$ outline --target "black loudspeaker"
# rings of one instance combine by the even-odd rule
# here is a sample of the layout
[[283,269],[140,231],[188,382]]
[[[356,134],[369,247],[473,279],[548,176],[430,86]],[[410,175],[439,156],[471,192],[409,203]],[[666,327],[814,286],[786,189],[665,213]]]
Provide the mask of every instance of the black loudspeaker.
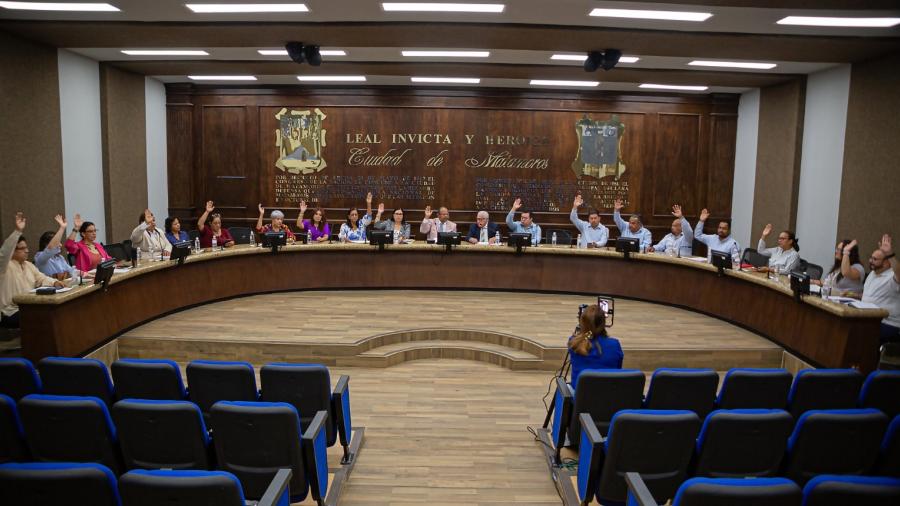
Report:
[[322,58],[320,52],[320,47],[317,45],[308,45],[304,47],[304,55],[308,64],[312,66],[319,66],[322,62]]
[[584,70],[587,72],[593,72],[601,68],[605,70],[610,70],[616,66],[623,53],[619,49],[609,48],[603,51],[592,51],[588,53],[588,56],[584,63]]
[[302,42],[288,42],[285,46],[289,56],[295,63],[300,64],[304,63],[305,57],[304,46]]

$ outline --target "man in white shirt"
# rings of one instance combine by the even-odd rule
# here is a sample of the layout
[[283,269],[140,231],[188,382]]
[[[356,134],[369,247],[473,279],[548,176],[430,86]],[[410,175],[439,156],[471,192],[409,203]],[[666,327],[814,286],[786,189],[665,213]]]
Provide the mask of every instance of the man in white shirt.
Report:
[[672,215],[676,217],[671,226],[671,233],[667,234],[659,243],[650,247],[648,251],[667,254],[670,250],[674,252],[672,256],[687,257],[692,256],[692,252],[693,230],[687,220],[683,216],[681,206],[676,204],[673,207]]
[[456,232],[457,228],[456,224],[449,220],[449,212],[448,208],[441,206],[438,211],[438,219],[431,218],[432,212],[431,206],[426,206],[424,213],[424,218],[420,228],[420,232],[426,235],[426,240],[431,241],[436,241],[439,232]]
[[29,251],[25,239],[22,235],[26,222],[23,213],[17,212],[15,218],[15,229],[0,247],[0,326],[7,328],[19,328],[19,308],[13,301],[14,296],[26,293],[30,290],[39,287],[61,287],[65,286],[62,282],[41,273],[32,263],[27,261]]
[[881,343],[900,341],[900,262],[894,259],[895,255],[893,251],[891,238],[888,234],[884,234],[879,244],[879,248],[874,251],[869,260],[870,272],[865,282],[863,292],[862,301],[874,304],[888,311],[889,315],[881,322]]
[[739,245],[735,239],[730,235],[730,224],[726,221],[720,221],[718,225],[716,234],[703,234],[704,225],[710,214],[708,210],[704,208],[701,212],[700,218],[694,231],[694,238],[708,246],[709,251],[719,251],[731,255],[734,262],[740,261],[741,255],[741,250]]
[[577,247],[582,248],[601,248],[607,244],[609,232],[607,227],[601,224],[600,212],[593,208],[589,209],[588,216],[588,221],[580,220],[577,213],[578,208],[583,204],[583,198],[581,194],[577,194],[574,200],[572,209],[570,215],[570,220],[580,233],[581,237]]
[[614,211],[613,218],[620,232],[620,237],[627,238],[635,238],[639,240],[640,244],[640,248],[641,252],[648,251],[652,244],[651,232],[643,226],[640,217],[636,214],[631,215],[628,221],[623,220],[620,213],[621,209],[625,206],[622,199],[616,199],[614,202]]

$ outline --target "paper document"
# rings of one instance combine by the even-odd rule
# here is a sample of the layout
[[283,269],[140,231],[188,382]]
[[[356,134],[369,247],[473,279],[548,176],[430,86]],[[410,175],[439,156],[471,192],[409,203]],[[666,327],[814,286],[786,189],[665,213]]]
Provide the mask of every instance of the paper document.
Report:
[[848,304],[852,307],[862,309],[880,309],[880,307],[874,304],[867,302],[860,301],[854,300]]
[[[72,290],[72,287],[65,287],[63,288],[56,288],[56,293],[64,293],[69,291]],[[29,293],[36,293],[36,292],[39,288],[34,288],[36,289],[29,290]]]

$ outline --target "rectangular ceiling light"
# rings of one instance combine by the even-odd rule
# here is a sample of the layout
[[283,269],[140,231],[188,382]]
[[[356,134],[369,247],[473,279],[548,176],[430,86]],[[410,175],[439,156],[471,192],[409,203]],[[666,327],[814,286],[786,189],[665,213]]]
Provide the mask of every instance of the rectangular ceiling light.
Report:
[[732,68],[761,69],[765,70],[774,68],[778,65],[774,63],[735,62],[721,61],[713,61],[695,60],[688,63],[688,65],[695,66],[715,67]]
[[424,83],[445,83],[468,84],[480,84],[480,78],[464,78],[442,77],[411,77],[411,82]]
[[[288,56],[287,50],[283,49],[277,49],[275,50],[260,50],[256,51],[261,55],[266,56]],[[320,56],[345,56],[347,55],[346,51],[342,50],[320,50]]]
[[0,7],[13,10],[53,11],[97,12],[118,12],[121,10],[108,3],[72,3],[50,2],[33,2],[11,1],[0,1]]
[[303,3],[281,4],[245,3],[224,4],[203,3],[185,4],[185,6],[195,13],[286,13],[309,12],[308,7]]
[[600,82],[594,81],[579,81],[557,80],[532,80],[528,83],[533,86],[570,86],[593,87],[599,86]]
[[639,88],[652,89],[681,90],[690,91],[703,91],[709,88],[706,86],[700,86],[678,85],[654,84],[649,84],[645,83],[640,85]]
[[789,16],[777,21],[777,24],[786,25],[834,27],[892,27],[900,24],[900,18],[893,17],[869,18],[839,17],[819,17],[797,16]]
[[[587,59],[587,54],[554,54],[551,56],[551,60],[555,60],[578,61],[582,62]],[[635,63],[641,59],[639,57],[627,56],[623,56],[619,58],[619,63]]]
[[399,2],[383,2],[382,5],[383,10],[389,12],[448,12],[471,13],[502,13],[505,8],[505,4],[474,3],[421,3]]
[[132,56],[209,56],[208,52],[204,50],[121,50],[121,53]]
[[589,16],[637,19],[660,20],[702,22],[713,16],[711,13],[656,10],[613,9],[595,8],[589,14]]
[[192,80],[228,81],[255,81],[257,80],[256,76],[250,75],[189,75],[188,78]]
[[302,82],[366,82],[366,77],[361,75],[334,75],[330,76],[326,75],[319,76],[311,75],[306,75],[302,76],[297,76],[297,79]]
[[401,53],[404,57],[470,57],[485,58],[490,56],[490,51],[461,51],[439,50],[430,51],[428,50],[402,50]]

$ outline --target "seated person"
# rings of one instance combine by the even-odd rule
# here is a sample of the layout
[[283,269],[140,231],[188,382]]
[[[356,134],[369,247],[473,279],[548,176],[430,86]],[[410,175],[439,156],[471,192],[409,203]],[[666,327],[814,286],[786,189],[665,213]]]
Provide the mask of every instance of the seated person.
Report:
[[616,338],[609,337],[605,328],[605,313],[597,304],[589,306],[582,311],[575,333],[569,338],[568,345],[571,364],[571,384],[576,390],[578,377],[583,371],[593,369],[622,369],[624,355],[620,343]]
[[[75,267],[80,271],[85,272],[93,270],[102,262],[113,259],[105,250],[101,244],[96,242],[96,226],[91,221],[82,221],[80,214],[74,214],[74,227],[72,231],[65,242],[65,247],[68,253],[75,255]],[[76,231],[80,233],[82,240],[78,242],[74,242]]]
[[359,210],[356,208],[352,208],[347,212],[346,222],[342,224],[339,233],[339,240],[342,242],[355,242],[366,241],[366,228],[372,221],[371,215],[372,211],[371,205],[372,201],[372,195],[370,191],[366,196],[367,212],[361,219],[359,216]]
[[329,240],[330,236],[330,227],[326,220],[324,208],[317,208],[315,209],[311,220],[304,220],[303,217],[307,209],[305,201],[301,200],[300,205],[300,212],[297,219],[297,226],[299,230],[308,234],[308,242],[325,242]]
[[510,233],[530,233],[532,245],[536,245],[540,243],[541,237],[541,227],[533,222],[531,212],[523,209],[520,213],[520,221],[516,222],[513,221],[514,213],[522,207],[521,199],[517,198],[514,203],[506,218],[506,223],[509,229]]
[[256,225],[256,232],[261,235],[270,232],[285,232],[287,237],[287,242],[290,243],[295,241],[295,237],[293,233],[284,222],[284,213],[279,210],[273,210],[270,215],[270,223],[264,226],[263,227],[264,208],[261,203],[258,205],[259,215]]
[[158,257],[161,251],[163,256],[169,256],[172,249],[172,245],[165,236],[156,226],[155,217],[149,209],[145,209],[143,213],[139,216],[139,224],[131,233],[132,248],[138,248],[143,252],[152,254]]
[[35,288],[42,287],[64,287],[63,282],[45,275],[38,270],[33,263],[27,261],[28,253],[27,243],[23,235],[26,223],[23,213],[17,212],[15,216],[15,229],[0,247],[0,326],[7,328],[19,328],[19,307],[12,301],[15,296],[26,293]]
[[766,248],[766,238],[771,232],[773,228],[771,224],[767,224],[764,229],[758,243],[758,252],[763,255],[769,257],[768,266],[758,269],[761,271],[776,270],[782,273],[790,273],[799,263],[799,247],[798,240],[793,231],[785,230],[780,233],[778,239],[778,246],[773,248]]
[[169,243],[174,245],[180,242],[189,241],[190,237],[188,233],[181,229],[180,219],[176,217],[167,217],[165,221],[165,236]]
[[891,238],[888,234],[884,234],[879,244],[879,248],[872,253],[869,260],[870,272],[864,283],[862,301],[871,303],[889,312],[888,316],[882,320],[880,337],[881,343],[900,342],[900,263],[894,257]]
[[426,234],[426,240],[432,242],[436,242],[438,233],[443,232],[456,232],[457,228],[456,224],[449,220],[449,210],[445,207],[440,207],[438,211],[438,217],[435,219],[431,218],[432,212],[431,206],[426,206],[424,213],[424,218],[420,227],[420,233]]
[[738,243],[730,234],[730,226],[728,222],[724,220],[720,221],[715,235],[709,234],[703,234],[704,225],[710,214],[708,210],[704,208],[701,212],[700,218],[694,230],[694,238],[703,243],[708,247],[709,251],[717,251],[732,255],[733,262],[739,262],[741,257],[741,249]]
[[212,238],[215,237],[217,242],[217,247],[223,247],[227,248],[235,245],[235,241],[228,230],[222,227],[222,220],[219,213],[212,214],[207,225],[207,219],[215,208],[213,201],[208,201],[205,206],[205,210],[198,220],[198,229],[201,248],[212,248]]
[[863,291],[863,284],[866,275],[865,268],[861,263],[857,241],[845,239],[836,245],[833,266],[830,272],[826,273],[821,280],[811,280],[811,283],[831,289],[831,295],[847,297],[860,298]]
[[633,214],[626,223],[621,217],[620,212],[624,205],[622,199],[616,199],[614,205],[614,220],[620,232],[620,237],[629,238],[635,238],[639,239],[640,250],[643,252],[648,251],[652,244],[651,232],[642,226],[640,217],[636,214]]
[[477,213],[476,218],[476,223],[471,224],[466,239],[469,243],[476,244],[494,244],[496,241],[496,235],[499,230],[499,225],[489,221],[489,216],[488,212],[482,210]]
[[66,255],[62,252],[61,239],[67,227],[65,219],[60,215],[56,215],[55,220],[59,224],[59,228],[56,232],[48,231],[43,234],[39,240],[39,252],[35,255],[34,262],[37,268],[44,274],[59,280],[75,277],[75,268],[69,264]]
[[608,228],[601,224],[600,212],[593,208],[589,208],[588,221],[583,221],[578,218],[577,210],[583,203],[583,198],[579,193],[574,200],[572,209],[570,215],[570,220],[582,236],[577,247],[582,248],[597,248],[605,246],[608,240],[609,232]]
[[689,223],[683,216],[681,206],[676,204],[674,205],[672,214],[676,217],[671,226],[671,233],[667,234],[659,243],[650,247],[648,251],[668,254],[669,250],[673,252],[673,256],[684,257],[688,257],[692,256],[692,251],[693,231]]
[[379,203],[378,210],[375,219],[375,223],[374,228],[384,231],[392,232],[393,236],[393,242],[398,244],[409,242],[411,231],[411,226],[405,219],[404,210],[398,207],[393,211],[391,220],[381,220],[385,207],[383,203]]

